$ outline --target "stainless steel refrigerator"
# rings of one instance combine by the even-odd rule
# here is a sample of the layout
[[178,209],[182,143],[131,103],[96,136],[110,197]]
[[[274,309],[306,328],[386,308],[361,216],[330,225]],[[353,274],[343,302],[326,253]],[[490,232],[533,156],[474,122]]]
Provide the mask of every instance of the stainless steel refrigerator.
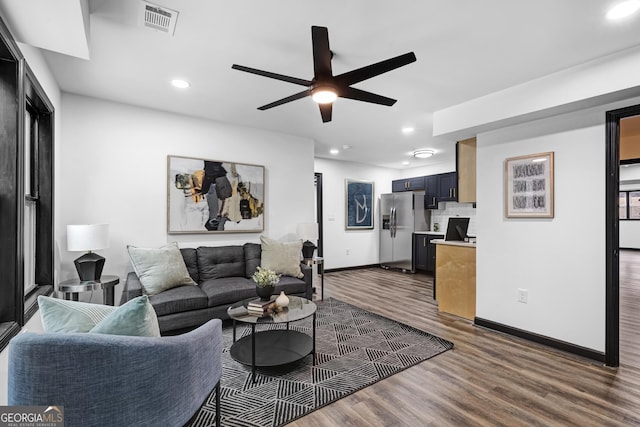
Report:
[[380,265],[385,268],[396,268],[408,271],[415,272],[413,260],[413,232],[418,231],[428,231],[430,220],[430,211],[424,209],[424,192],[398,192],[389,194],[382,194],[380,198],[379,211],[381,216],[379,246]]

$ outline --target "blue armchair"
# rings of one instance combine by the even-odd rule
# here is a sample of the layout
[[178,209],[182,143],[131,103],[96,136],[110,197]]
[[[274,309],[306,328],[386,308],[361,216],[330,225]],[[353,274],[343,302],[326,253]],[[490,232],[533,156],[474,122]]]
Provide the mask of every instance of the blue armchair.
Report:
[[51,405],[64,406],[65,426],[181,426],[190,421],[215,387],[216,391],[216,426],[220,424],[220,380],[222,372],[222,343],[221,320],[215,319],[192,331],[181,335],[166,337],[139,337],[82,333],[23,333],[13,338],[9,346],[8,405]]

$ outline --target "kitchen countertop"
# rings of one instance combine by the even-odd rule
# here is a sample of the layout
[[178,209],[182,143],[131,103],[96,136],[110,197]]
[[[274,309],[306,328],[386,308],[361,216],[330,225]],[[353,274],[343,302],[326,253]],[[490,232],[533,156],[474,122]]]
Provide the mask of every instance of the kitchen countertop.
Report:
[[444,232],[434,231],[414,231],[414,234],[418,234],[435,235],[440,235],[444,236],[445,233]]
[[443,239],[435,239],[437,240],[432,240],[432,243],[436,244],[455,246],[468,247],[475,248],[477,243],[473,242],[474,243],[459,241],[447,241]]

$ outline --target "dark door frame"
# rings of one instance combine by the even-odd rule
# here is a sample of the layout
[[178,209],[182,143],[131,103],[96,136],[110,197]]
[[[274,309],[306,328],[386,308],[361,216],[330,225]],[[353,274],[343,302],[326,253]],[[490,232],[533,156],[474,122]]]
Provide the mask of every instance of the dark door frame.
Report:
[[640,115],[640,104],[606,112],[606,304],[605,353],[605,364],[612,367],[619,367],[619,217],[618,204],[619,182],[620,148],[620,120],[627,117]]
[[322,173],[318,173],[314,173],[316,192],[316,215],[318,226],[318,233],[317,256],[319,257],[323,257],[323,208],[322,185]]

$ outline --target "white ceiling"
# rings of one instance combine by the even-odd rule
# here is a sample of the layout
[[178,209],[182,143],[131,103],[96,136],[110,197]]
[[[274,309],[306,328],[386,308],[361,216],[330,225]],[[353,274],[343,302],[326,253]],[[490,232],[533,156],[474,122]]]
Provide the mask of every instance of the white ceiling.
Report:
[[[373,0],[275,1],[253,0],[218,1],[204,0],[156,0],[157,5],[180,11],[174,37],[139,26],[139,2],[134,0],[88,0],[90,21],[88,43],[90,60],[68,55],[69,45],[83,42],[76,32],[64,33],[83,24],[78,8],[69,6],[86,4],[87,0],[0,0],[0,12],[20,41],[48,49],[44,55],[63,91],[252,127],[313,138],[317,157],[330,157],[329,148],[341,149],[336,158],[395,168],[423,166],[453,159],[454,141],[432,137],[432,112],[640,44],[639,15],[614,24],[606,21],[605,12],[616,0],[540,0],[527,2],[508,0]],[[399,100],[392,108],[344,99],[335,101],[332,122],[322,124],[317,105],[308,97],[267,111],[257,111],[257,107],[301,91],[298,86],[230,69],[234,63],[306,79],[312,79],[311,25],[328,26],[334,75],[412,51],[418,56],[415,63],[359,83],[355,87]],[[400,165],[410,151],[419,148],[434,148],[438,154],[427,160],[412,159],[409,166]],[[169,86],[169,80],[176,77],[186,78],[193,86],[185,92]],[[407,137],[400,132],[403,126],[415,126],[415,132]],[[33,25],[36,16],[47,18],[48,25]],[[58,11],[52,10],[51,4],[68,5]],[[36,40],[55,40],[56,46]]]

